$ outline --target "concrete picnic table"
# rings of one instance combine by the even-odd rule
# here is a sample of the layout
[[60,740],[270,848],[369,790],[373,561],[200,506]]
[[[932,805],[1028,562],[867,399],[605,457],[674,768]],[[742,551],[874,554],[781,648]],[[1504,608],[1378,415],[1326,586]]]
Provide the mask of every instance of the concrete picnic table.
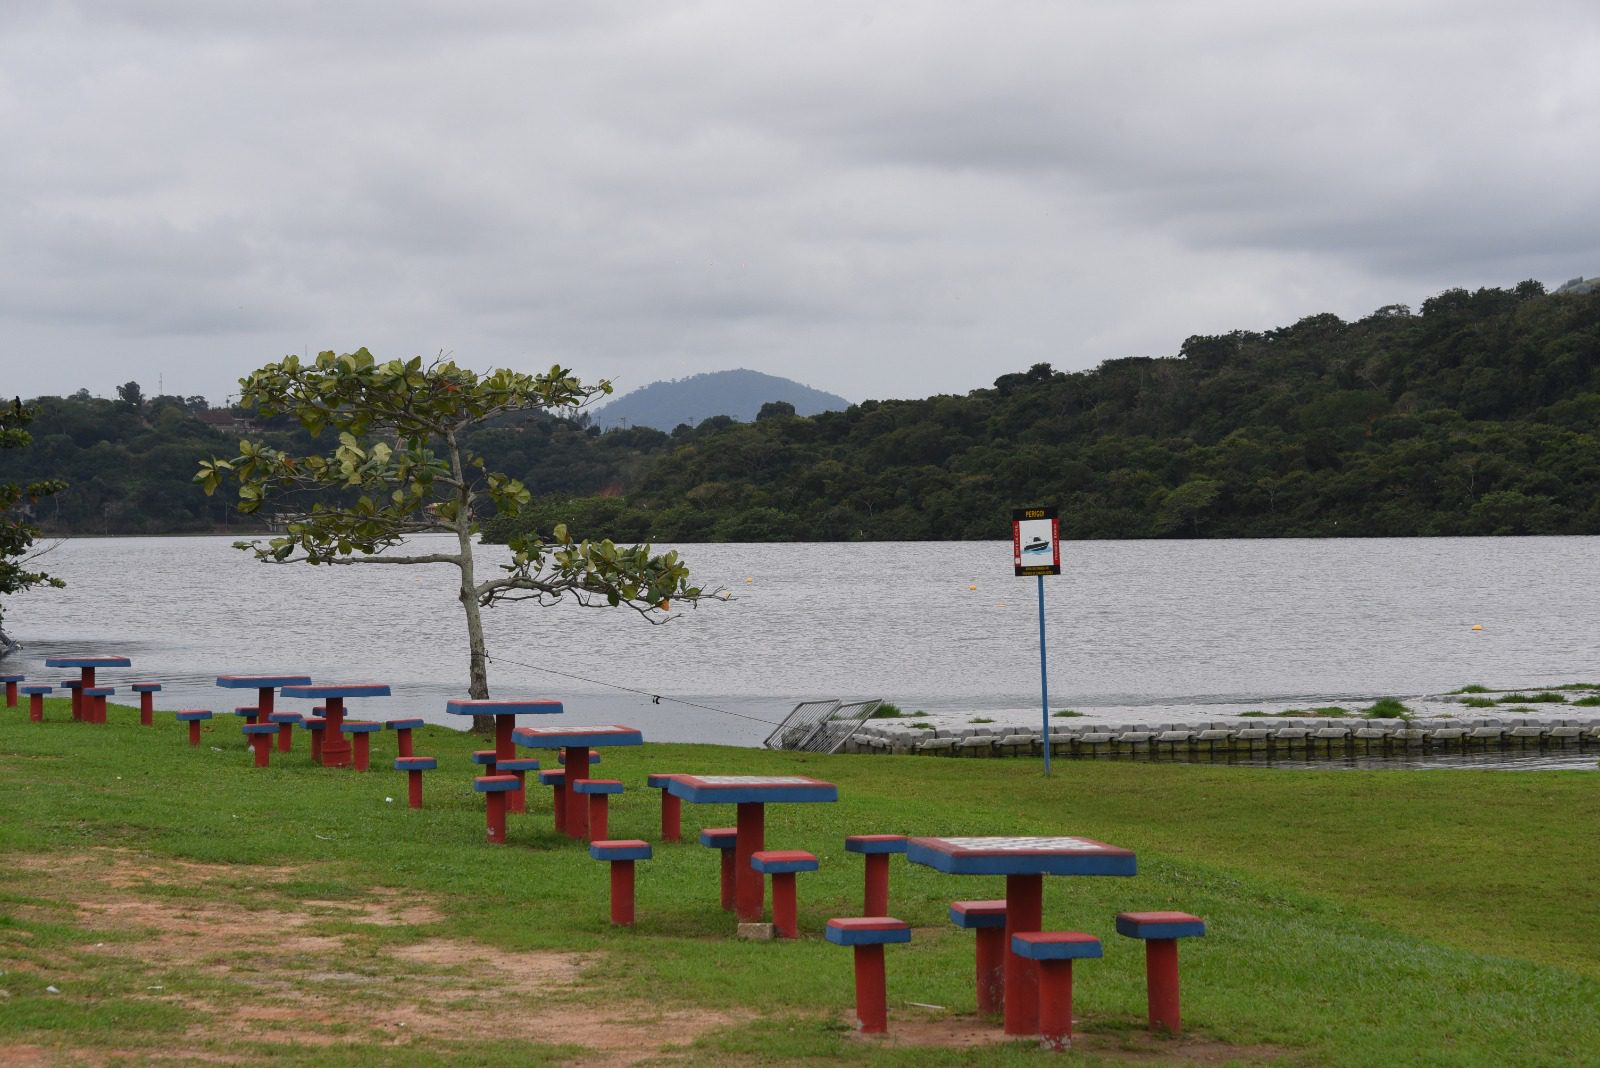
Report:
[[1081,876],[1133,876],[1136,872],[1136,855],[1130,850],[1082,837],[1021,836],[1017,837],[914,837],[907,839],[907,860],[949,874],[1002,875],[1006,877],[1004,1008],[1004,1033],[1015,1035],[1038,1034],[1038,965],[1012,952],[1012,935],[1042,929],[1042,884],[1044,875]]
[[283,687],[309,685],[312,680],[308,675],[227,675],[216,678],[216,685],[223,688],[254,689],[258,691],[257,711],[253,722],[260,724],[269,723],[274,712],[274,691]]
[[666,780],[664,788],[677,798],[693,804],[733,804],[737,806],[736,835],[734,856],[735,912],[740,922],[759,922],[763,913],[765,892],[763,876],[752,867],[751,856],[765,848],[764,811],[766,804],[792,802],[832,802],[838,799],[837,787],[832,783],[801,776],[715,775],[704,776],[673,773]]
[[515,759],[516,754],[513,733],[516,728],[515,717],[519,715],[538,715],[561,714],[565,711],[562,702],[550,700],[534,700],[451,699],[447,703],[446,712],[451,715],[474,716],[493,716],[495,720],[495,761]]
[[352,763],[351,744],[345,737],[342,728],[345,715],[344,701],[351,698],[386,697],[392,695],[388,684],[369,683],[341,684],[289,685],[282,688],[282,696],[295,699],[321,700],[325,702],[324,725],[320,748],[321,763],[326,767],[343,767]]
[[79,687],[72,690],[71,705],[73,720],[80,720],[84,719],[84,704],[81,692],[82,688],[92,688],[96,686],[95,671],[101,668],[122,668],[131,667],[131,659],[124,657],[102,656],[77,657],[76,656],[46,658],[45,666],[55,668],[79,668],[81,673]]
[[588,838],[588,799],[573,788],[575,783],[589,777],[590,750],[597,747],[642,745],[642,732],[635,728],[617,725],[604,726],[544,727],[526,727],[514,729],[512,736],[516,744],[526,748],[565,750],[565,789],[566,815],[564,829],[569,836],[582,840]]

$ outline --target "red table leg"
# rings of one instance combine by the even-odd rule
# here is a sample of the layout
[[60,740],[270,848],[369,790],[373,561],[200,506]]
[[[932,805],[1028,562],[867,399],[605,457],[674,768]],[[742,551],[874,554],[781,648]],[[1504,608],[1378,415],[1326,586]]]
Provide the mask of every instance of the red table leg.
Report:
[[43,722],[43,702],[44,698],[42,694],[35,693],[30,695],[29,708],[29,720],[36,722]]
[[352,761],[350,741],[345,737],[342,728],[344,714],[343,699],[338,697],[327,698],[325,717],[326,724],[323,734],[321,749],[322,764],[327,767],[347,767]]
[[890,854],[865,854],[865,885],[864,916],[889,916],[889,864]]
[[681,798],[662,788],[661,809],[661,835],[664,842],[681,842]]
[[270,722],[270,718],[274,711],[275,690],[270,687],[260,687],[258,691],[258,713],[255,722],[264,724]]
[[764,910],[765,892],[765,880],[761,873],[754,870],[751,864],[752,854],[764,850],[764,804],[759,802],[746,802],[737,804],[737,831],[734,864],[736,917],[741,922],[760,922]]
[[588,816],[587,797],[571,788],[576,782],[588,779],[590,748],[586,746],[568,746],[565,750],[565,782],[568,805],[565,830],[569,836],[581,840],[588,840]]
[[18,683],[14,681],[8,681],[6,684],[6,707],[16,707],[18,703]]
[[88,715],[82,693],[83,689],[95,687],[95,669],[91,667],[80,668],[80,687],[73,692],[73,720],[86,720]]
[[1038,1035],[1038,973],[1036,963],[1013,953],[1010,947],[1013,935],[1017,933],[1039,931],[1042,923],[1042,875],[1007,875],[1006,880],[1006,893],[1004,1023],[1004,1033],[1014,1035]]

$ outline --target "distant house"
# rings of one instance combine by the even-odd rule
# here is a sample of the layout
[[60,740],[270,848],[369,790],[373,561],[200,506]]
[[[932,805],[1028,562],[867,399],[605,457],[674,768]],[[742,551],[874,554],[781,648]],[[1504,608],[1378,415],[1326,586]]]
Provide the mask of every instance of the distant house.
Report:
[[210,409],[195,413],[195,418],[204,424],[224,432],[234,433],[255,432],[260,428],[248,417],[226,409]]

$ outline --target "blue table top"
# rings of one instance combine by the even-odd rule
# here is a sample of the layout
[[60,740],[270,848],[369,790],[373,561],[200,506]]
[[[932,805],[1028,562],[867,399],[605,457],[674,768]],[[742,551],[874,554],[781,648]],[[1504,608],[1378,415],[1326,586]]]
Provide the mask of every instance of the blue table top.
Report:
[[228,688],[277,689],[281,687],[310,685],[312,679],[306,675],[230,675],[217,677],[216,686]]
[[907,860],[953,874],[1131,876],[1136,874],[1136,858],[1132,851],[1086,838],[1021,836],[1017,837],[914,837],[907,840]]
[[65,657],[47,658],[44,664],[48,667],[69,668],[98,668],[127,667],[131,666],[131,659],[124,657]]
[[305,699],[322,699],[391,696],[390,688],[387,684],[366,683],[362,684],[325,684],[284,686],[281,691],[282,696]]
[[747,776],[743,775],[711,776],[682,775],[675,775],[664,784],[668,793],[691,803],[733,803],[832,802],[838,799],[837,787],[832,783],[801,776]]
[[511,733],[515,744],[529,748],[592,747],[642,745],[642,732],[635,728],[616,725],[606,726],[542,727],[522,727]]
[[446,713],[458,715],[512,715],[535,714],[561,714],[564,710],[563,705],[560,701],[531,699],[521,700],[453,699],[447,702]]

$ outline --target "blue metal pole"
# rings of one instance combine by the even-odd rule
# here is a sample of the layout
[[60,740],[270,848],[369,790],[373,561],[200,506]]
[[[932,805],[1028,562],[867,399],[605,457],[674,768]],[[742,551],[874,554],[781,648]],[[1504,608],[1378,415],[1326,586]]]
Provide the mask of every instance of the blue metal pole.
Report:
[[1042,717],[1043,728],[1041,734],[1044,763],[1044,770],[1047,777],[1051,774],[1051,753],[1048,699],[1047,658],[1046,645],[1045,604],[1043,574],[1037,577],[1038,587],[1041,679]]

